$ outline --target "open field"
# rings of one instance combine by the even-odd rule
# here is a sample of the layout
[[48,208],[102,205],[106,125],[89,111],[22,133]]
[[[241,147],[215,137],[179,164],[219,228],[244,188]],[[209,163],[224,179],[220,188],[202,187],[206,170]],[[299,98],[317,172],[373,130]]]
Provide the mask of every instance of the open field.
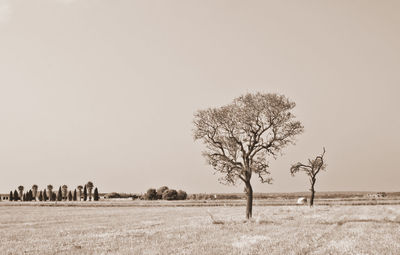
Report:
[[[43,202],[38,202],[4,201],[0,202],[0,206],[57,206],[80,207],[163,207],[190,207],[233,206],[246,206],[246,200],[244,196],[240,199],[227,199],[205,200],[177,200],[173,201],[157,200],[153,201],[141,200],[133,200],[129,198],[125,199],[108,199],[97,201],[83,201],[79,202],[75,201]],[[345,195],[336,193],[334,194],[327,194],[321,195],[315,200],[314,204],[318,206],[359,205],[400,205],[400,197],[396,192],[396,196],[392,195],[382,198],[374,198],[358,195],[354,193],[350,193]],[[308,197],[309,193],[289,193],[287,194],[281,193],[276,195],[256,195],[254,201],[254,206],[296,206],[298,197],[303,196]],[[257,196],[262,197],[264,198],[257,198]]]
[[233,206],[190,207],[156,206],[151,207],[129,206],[104,207],[99,204],[95,207],[43,206],[11,206],[1,202],[0,211],[0,254],[400,254],[400,205],[366,206],[318,206],[311,208],[304,206],[254,206],[254,221],[244,222],[245,207]]

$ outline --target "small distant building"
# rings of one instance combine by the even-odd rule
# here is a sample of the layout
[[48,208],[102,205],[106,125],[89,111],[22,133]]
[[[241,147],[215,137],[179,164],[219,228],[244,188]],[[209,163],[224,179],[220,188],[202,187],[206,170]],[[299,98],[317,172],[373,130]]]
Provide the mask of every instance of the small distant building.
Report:
[[385,192],[379,192],[375,193],[371,193],[366,196],[370,198],[376,198],[374,199],[379,198],[383,198],[387,196]]
[[10,195],[8,194],[0,194],[0,201],[9,201],[10,197]]

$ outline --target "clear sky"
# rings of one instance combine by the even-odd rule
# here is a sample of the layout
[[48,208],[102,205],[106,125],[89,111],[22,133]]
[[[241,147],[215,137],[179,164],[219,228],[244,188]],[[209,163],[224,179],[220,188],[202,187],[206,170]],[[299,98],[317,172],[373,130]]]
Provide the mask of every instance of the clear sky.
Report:
[[166,186],[191,192],[242,192],[244,186],[233,187],[221,185],[201,155],[202,145],[192,140],[193,113],[199,109],[227,104],[234,98],[246,92],[268,92],[284,94],[297,103],[295,113],[306,128],[295,146],[288,147],[283,156],[271,161],[273,185],[261,184],[253,177],[254,192],[287,192],[308,190],[309,184],[305,176],[290,177],[289,170],[291,164],[315,156],[326,146],[327,172],[321,173],[316,185],[316,191],[358,190],[400,191],[400,171],[397,158],[400,154],[400,31],[400,1],[245,1],[225,0],[206,1],[56,0],[0,0],[0,192],[7,192],[21,184],[28,188],[35,183],[42,190],[47,183],[57,187],[63,184],[73,187],[91,180],[101,191],[144,192],[150,187]]

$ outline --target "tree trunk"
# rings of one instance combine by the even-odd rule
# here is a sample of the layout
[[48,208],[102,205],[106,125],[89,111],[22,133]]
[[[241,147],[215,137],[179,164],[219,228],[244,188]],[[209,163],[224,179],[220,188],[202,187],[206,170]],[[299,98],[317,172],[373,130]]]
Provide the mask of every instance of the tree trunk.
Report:
[[250,181],[248,181],[244,184],[246,184],[246,191],[247,199],[246,214],[246,218],[248,219],[252,218],[252,212],[253,196],[253,192],[252,187]]
[[310,206],[311,208],[313,205],[314,201],[314,197],[315,193],[314,186],[315,183],[312,183],[310,191],[311,191]]

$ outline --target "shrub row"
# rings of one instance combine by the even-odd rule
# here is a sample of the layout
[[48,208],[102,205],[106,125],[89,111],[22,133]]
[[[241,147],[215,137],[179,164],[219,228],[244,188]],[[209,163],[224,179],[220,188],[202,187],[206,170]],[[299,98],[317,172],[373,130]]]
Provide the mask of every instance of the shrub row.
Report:
[[170,189],[166,186],[163,186],[158,189],[157,190],[153,188],[148,189],[146,193],[143,195],[143,199],[148,200],[186,200],[187,198],[187,194],[186,192],[181,190],[177,191],[174,189]]

